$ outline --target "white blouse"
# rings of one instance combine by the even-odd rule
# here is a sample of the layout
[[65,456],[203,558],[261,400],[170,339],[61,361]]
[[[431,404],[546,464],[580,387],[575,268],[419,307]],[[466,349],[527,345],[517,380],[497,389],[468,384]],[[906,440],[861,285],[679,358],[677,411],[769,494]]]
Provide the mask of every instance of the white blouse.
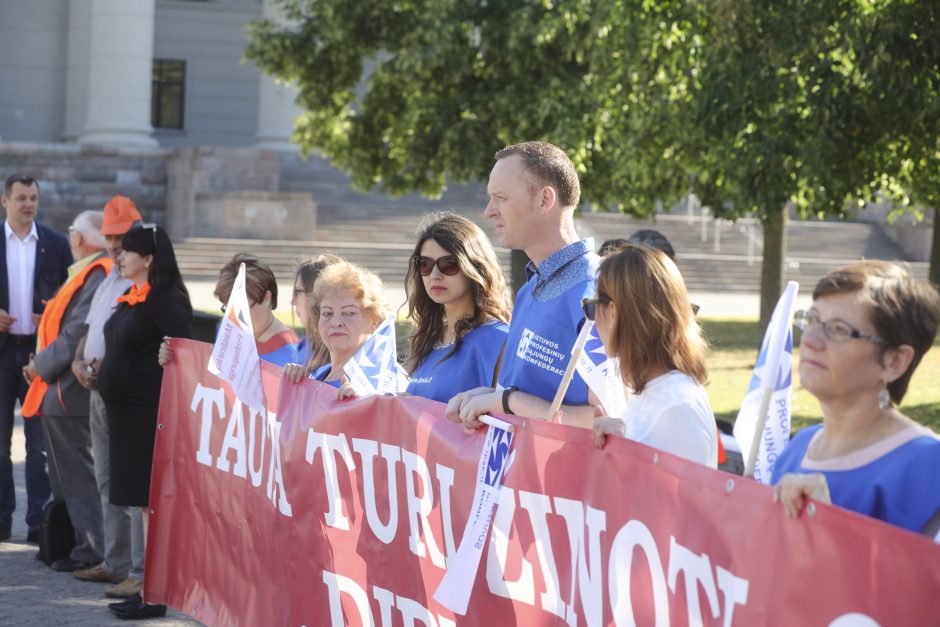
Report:
[[621,418],[626,424],[625,437],[710,467],[717,468],[718,448],[718,436],[716,422],[704,389],[686,374],[675,370],[650,380],[640,394],[630,396]]

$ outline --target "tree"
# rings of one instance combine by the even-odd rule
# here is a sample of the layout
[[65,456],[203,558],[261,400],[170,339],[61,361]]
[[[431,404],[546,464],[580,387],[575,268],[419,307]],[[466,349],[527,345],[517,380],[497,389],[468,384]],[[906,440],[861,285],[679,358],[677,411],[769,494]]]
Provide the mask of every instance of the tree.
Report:
[[[653,214],[656,199],[676,199],[687,190],[688,175],[695,175],[697,194],[728,218],[753,213],[762,220],[766,240],[762,290],[762,317],[765,323],[781,289],[786,206],[803,213],[842,215],[851,203],[865,200],[884,187],[890,193],[912,189],[914,168],[930,156],[919,136],[897,147],[898,123],[886,124],[879,90],[872,89],[869,64],[862,63],[895,3],[858,0],[783,0],[771,4],[742,0],[506,0],[463,3],[452,0],[286,0],[283,5],[290,27],[262,20],[253,25],[246,55],[269,73],[299,85],[304,113],[296,125],[296,139],[305,151],[315,147],[365,189],[380,185],[392,193],[440,194],[449,177],[457,181],[487,178],[494,152],[509,142],[541,138],[566,148],[582,178],[583,197],[595,205],[643,216]],[[890,22],[902,34],[930,8],[924,0],[905,4],[917,18]],[[921,78],[930,66],[911,67],[910,74]]]
[[[709,170],[703,173],[709,197],[734,200],[735,213],[754,212],[761,218],[765,232],[761,316],[765,325],[782,286],[783,246],[779,245],[787,202],[803,215],[841,215],[864,202],[886,197],[905,210],[913,200],[940,207],[940,144],[938,140],[938,84],[940,80],[940,10],[934,2],[862,2],[843,0],[806,1],[794,0],[766,3],[730,0],[708,5],[706,23],[708,42],[695,109],[701,117],[710,156]],[[940,271],[939,261],[932,263],[932,275]]]

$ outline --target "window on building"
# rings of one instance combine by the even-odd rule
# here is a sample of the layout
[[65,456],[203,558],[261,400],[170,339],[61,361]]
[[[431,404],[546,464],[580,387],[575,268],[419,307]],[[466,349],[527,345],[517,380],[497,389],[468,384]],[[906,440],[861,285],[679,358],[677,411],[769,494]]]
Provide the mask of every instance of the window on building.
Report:
[[154,59],[152,76],[151,113],[151,123],[154,128],[182,129],[184,124],[184,106],[186,63],[182,60]]

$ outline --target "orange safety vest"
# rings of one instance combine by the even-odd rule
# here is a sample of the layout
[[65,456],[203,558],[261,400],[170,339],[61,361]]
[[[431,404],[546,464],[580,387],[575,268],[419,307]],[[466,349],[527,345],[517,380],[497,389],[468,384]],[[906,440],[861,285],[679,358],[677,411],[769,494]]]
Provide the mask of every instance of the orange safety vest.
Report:
[[[100,269],[107,274],[112,270],[113,260],[107,256],[102,256],[92,262],[64,284],[56,294],[47,302],[37,331],[38,351],[42,351],[54,341],[59,335],[62,320],[74,294],[80,289],[93,271]],[[22,407],[22,417],[29,418],[40,415],[42,401],[49,386],[41,377],[36,376],[31,383]]]

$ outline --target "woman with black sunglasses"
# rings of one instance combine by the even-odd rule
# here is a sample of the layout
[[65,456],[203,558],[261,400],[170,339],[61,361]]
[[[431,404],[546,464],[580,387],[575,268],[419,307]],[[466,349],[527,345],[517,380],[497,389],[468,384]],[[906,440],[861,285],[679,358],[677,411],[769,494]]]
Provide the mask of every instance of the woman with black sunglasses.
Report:
[[619,435],[714,468],[718,462],[718,439],[714,417],[703,386],[707,375],[705,364],[707,347],[691,308],[683,279],[677,267],[664,252],[642,245],[628,244],[604,259],[598,272],[596,298],[583,301],[584,313],[590,319],[595,319],[598,333],[608,355],[619,358],[622,381],[631,391],[625,410],[619,417],[597,416],[592,430],[596,446],[604,447],[608,435]]
[[504,275],[490,241],[479,227],[469,220],[450,212],[440,212],[427,215],[419,227],[419,234],[406,279],[409,313],[417,328],[411,339],[406,368],[412,378],[407,392],[446,403],[458,393],[482,386],[493,386],[497,378],[511,313],[511,302]]

